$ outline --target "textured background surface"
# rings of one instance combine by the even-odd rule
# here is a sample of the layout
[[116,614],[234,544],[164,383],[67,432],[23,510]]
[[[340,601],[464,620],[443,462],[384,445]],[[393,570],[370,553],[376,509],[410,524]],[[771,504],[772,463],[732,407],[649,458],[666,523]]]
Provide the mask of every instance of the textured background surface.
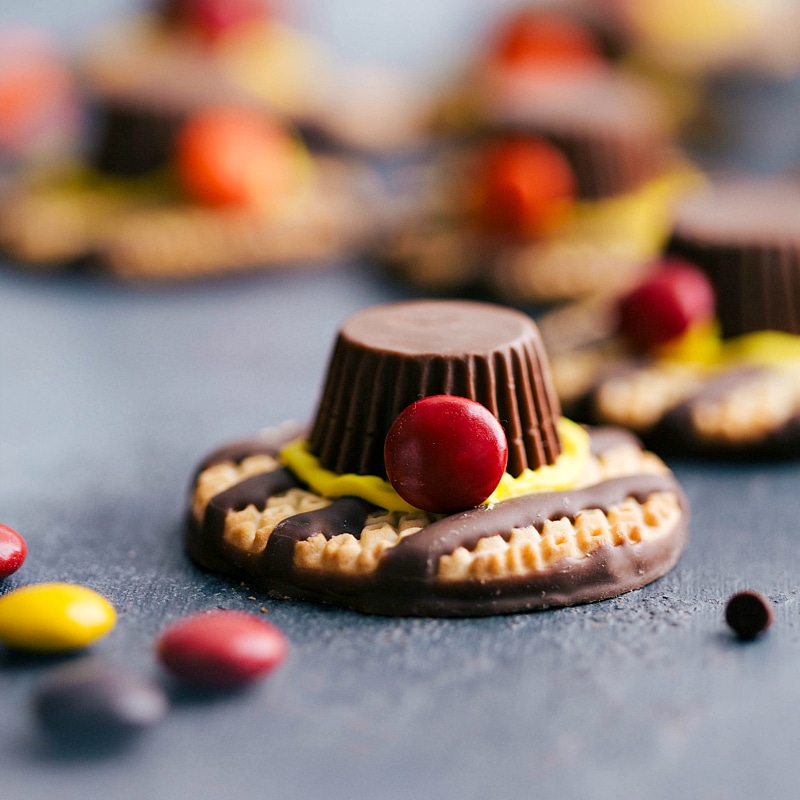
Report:
[[[129,288],[101,278],[36,276],[14,270],[0,270],[0,519],[21,531],[29,543],[29,560],[0,590],[47,579],[85,583],[108,596],[121,613],[117,630],[92,649],[99,654],[158,675],[151,653],[152,638],[167,622],[187,612],[212,607],[257,609],[262,605],[290,639],[292,653],[284,666],[256,689],[232,697],[204,698],[173,691],[174,708],[163,724],[129,749],[96,757],[52,751],[36,735],[28,705],[33,688],[57,662],[0,651],[0,794],[4,800],[227,797],[234,798],[509,798],[786,798],[800,793],[796,746],[800,733],[800,546],[800,468],[796,465],[731,465],[674,463],[694,509],[691,544],[675,571],[655,584],[618,599],[574,609],[482,620],[392,620],[260,597],[234,582],[202,574],[187,561],[181,549],[181,522],[188,478],[197,460],[216,444],[288,418],[304,419],[312,412],[334,330],[347,313],[403,294],[360,265],[341,264],[317,273],[253,276],[155,291]],[[774,629],[761,641],[742,646],[730,637],[721,618],[726,597],[743,586],[765,591],[777,605]],[[46,21],[49,14],[67,33],[113,4],[3,1],[0,20]],[[406,4],[421,20],[420,3]]]

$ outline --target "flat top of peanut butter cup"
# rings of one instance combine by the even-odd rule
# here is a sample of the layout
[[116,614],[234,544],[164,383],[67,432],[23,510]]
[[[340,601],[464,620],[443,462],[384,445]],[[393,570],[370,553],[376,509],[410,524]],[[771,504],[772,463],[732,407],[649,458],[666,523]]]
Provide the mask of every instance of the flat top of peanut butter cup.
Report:
[[523,313],[504,307],[470,301],[442,300],[421,300],[373,306],[348,318],[341,327],[341,334],[351,342],[362,347],[412,356],[443,356],[463,354],[484,354],[522,342],[539,338],[538,330],[532,320]]
[[769,239],[800,239],[800,185],[785,179],[749,177],[720,177],[701,189],[686,196],[676,206],[674,220],[675,233],[683,238],[694,237],[716,244],[740,242],[763,242]]

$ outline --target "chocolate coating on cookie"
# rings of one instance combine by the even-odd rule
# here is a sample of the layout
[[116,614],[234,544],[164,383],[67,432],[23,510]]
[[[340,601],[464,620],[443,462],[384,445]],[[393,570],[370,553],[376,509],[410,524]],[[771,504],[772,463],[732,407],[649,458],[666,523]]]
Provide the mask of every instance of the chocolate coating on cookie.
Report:
[[800,335],[800,187],[786,180],[718,180],[704,190],[687,197],[678,204],[668,252],[686,259],[700,268],[709,276],[717,297],[717,314],[723,335],[728,337],[760,330],[778,330]]
[[[261,553],[244,553],[226,539],[224,508],[238,509],[246,502],[263,509],[271,495],[286,483],[285,470],[279,469],[213,496],[202,519],[190,518],[186,542],[191,555],[201,566],[243,577],[276,595],[331,603],[370,613],[434,616],[473,616],[533,610],[596,601],[638,588],[665,574],[676,562],[686,542],[688,513],[682,492],[670,473],[627,475],[570,491],[536,493],[500,503],[491,508],[482,507],[434,520],[427,526],[401,537],[395,545],[384,550],[375,569],[362,574],[308,569],[296,561],[297,546],[321,535],[328,541],[346,532],[358,539],[374,506],[356,497],[343,497],[318,510],[294,514],[277,523]],[[681,513],[665,534],[653,539],[642,538],[613,545],[606,543],[581,558],[568,557],[529,572],[477,580],[443,580],[437,571],[441,557],[498,536],[508,542],[514,529],[534,528],[541,532],[549,519],[574,520],[585,509],[605,511],[628,499],[643,503],[661,492],[676,497]],[[629,436],[604,431],[597,437],[596,450],[631,442]],[[255,438],[249,453],[242,442],[235,448],[239,457],[276,451]]]
[[554,462],[561,449],[556,426],[561,407],[551,385],[548,365],[536,324],[526,315],[506,308],[474,302],[429,300],[375,306],[350,317],[342,326],[333,350],[324,389],[309,439],[311,447],[324,467],[338,473],[385,475],[383,451],[386,434],[399,413],[416,400],[429,395],[446,394],[467,397],[487,407],[502,424],[509,444],[508,472],[513,475]]
[[[711,372],[688,368],[680,374],[674,373],[669,366],[633,360],[601,367],[586,389],[565,404],[570,417],[592,424],[629,426],[646,445],[659,453],[729,459],[796,458],[800,452],[800,396],[790,372],[766,366],[742,365]],[[640,410],[652,402],[652,410],[646,422]],[[671,399],[664,390],[664,381],[669,381],[675,393]],[[645,385],[652,388],[644,398]],[[560,357],[568,361],[570,355]]]

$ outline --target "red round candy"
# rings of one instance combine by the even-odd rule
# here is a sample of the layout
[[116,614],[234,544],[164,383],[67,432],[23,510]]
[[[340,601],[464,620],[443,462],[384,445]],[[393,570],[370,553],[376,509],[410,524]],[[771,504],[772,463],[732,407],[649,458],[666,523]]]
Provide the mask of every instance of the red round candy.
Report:
[[635,344],[646,347],[666,343],[683,334],[692,324],[709,320],[714,316],[715,304],[714,291],[706,275],[696,267],[677,259],[666,259],[661,267],[621,300],[619,306],[619,332]]
[[557,148],[546,140],[532,137],[500,142],[492,145],[482,154],[477,183],[477,215],[480,225],[494,233],[527,237],[547,234],[562,223],[574,203],[577,189],[573,170],[565,155]]
[[212,44],[229,32],[239,27],[268,19],[271,15],[269,4],[263,0],[168,0],[163,9],[164,16],[170,21],[194,31],[200,36]]
[[179,132],[176,143],[176,170],[180,182],[191,198],[205,205],[239,207],[276,204],[289,191],[294,181],[296,168],[294,144],[288,133],[275,122],[254,109],[222,106],[206,108],[190,118]]
[[467,398],[445,395],[435,395],[416,401],[401,412],[392,425],[385,440],[384,457],[388,478],[397,493],[410,504],[422,510],[439,513],[449,513],[477,506],[489,497],[497,486],[506,468],[508,447],[503,427],[485,406]]
[[162,632],[156,643],[157,655],[164,666],[178,678],[192,684],[209,688],[234,688],[252,682],[278,666],[286,656],[288,645],[284,634],[274,625],[245,612],[229,610],[220,610],[190,615],[174,623]]
[[22,536],[10,527],[0,523],[0,579],[6,578],[20,568],[24,561],[27,554],[27,546],[25,541]]

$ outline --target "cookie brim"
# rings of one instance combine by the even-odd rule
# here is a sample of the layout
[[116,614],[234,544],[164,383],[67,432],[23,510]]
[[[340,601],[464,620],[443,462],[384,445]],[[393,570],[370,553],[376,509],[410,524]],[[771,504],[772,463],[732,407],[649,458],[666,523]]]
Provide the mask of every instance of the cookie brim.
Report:
[[[246,481],[233,485],[237,497],[216,495],[200,521],[190,514],[185,545],[194,562],[207,569],[235,576],[274,596],[320,602],[373,614],[401,616],[463,617],[516,613],[587,603],[611,598],[649,584],[673,569],[688,539],[688,507],[679,486],[671,474],[627,476],[575,490],[536,495],[536,502],[545,520],[573,517],[582,511],[611,507],[628,499],[641,503],[658,491],[673,494],[679,513],[657,537],[631,540],[620,535],[614,544],[605,543],[575,557],[560,558],[545,566],[516,574],[448,580],[437,574],[439,559],[461,547],[471,548],[496,533],[509,537],[515,529],[534,526],[543,519],[530,509],[528,496],[498,504],[492,509],[478,508],[440,519],[381,552],[376,569],[360,574],[304,567],[296,558],[296,544],[320,534],[311,515],[298,514],[288,532],[272,533],[266,550],[253,553],[233,545],[224,534],[227,507],[245,508],[264,489],[265,481],[280,481],[270,491],[282,491],[298,482],[278,469],[272,477],[252,476],[250,490],[240,488]],[[353,498],[340,499],[341,517],[354,531],[361,531],[366,516],[373,507]],[[209,523],[209,514],[217,516],[216,523]]]

